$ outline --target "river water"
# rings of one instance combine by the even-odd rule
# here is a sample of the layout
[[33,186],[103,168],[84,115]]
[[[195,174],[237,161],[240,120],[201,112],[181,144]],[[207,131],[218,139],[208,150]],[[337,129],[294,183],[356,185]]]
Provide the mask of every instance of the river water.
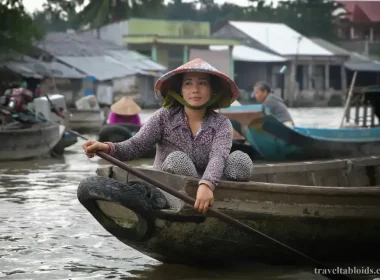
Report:
[[[0,279],[36,280],[77,279],[142,279],[165,280],[183,279],[192,280],[221,279],[225,280],[262,279],[327,279],[313,274],[313,268],[305,267],[289,267],[258,265],[227,270],[198,269],[190,267],[163,264],[128,247],[106,232],[84,208],[77,200],[76,192],[78,184],[84,177],[93,175],[97,167],[106,163],[98,159],[87,159],[81,149],[82,139],[77,144],[67,149],[64,158],[58,159],[45,158],[21,162],[0,163]],[[342,108],[307,108],[290,110],[297,124],[306,126],[338,127],[342,116]],[[134,165],[152,165],[152,160],[130,162]],[[147,111],[142,114],[143,122],[151,115],[152,111]],[[354,279],[375,279],[375,275]],[[349,264],[362,267],[370,264]],[[371,264],[371,267],[380,267],[380,264]],[[95,139],[96,135],[84,135]]]

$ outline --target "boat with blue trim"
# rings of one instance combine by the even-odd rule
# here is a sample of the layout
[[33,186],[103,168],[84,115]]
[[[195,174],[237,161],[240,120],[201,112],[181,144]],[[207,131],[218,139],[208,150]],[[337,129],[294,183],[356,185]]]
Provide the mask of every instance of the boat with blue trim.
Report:
[[280,161],[285,160],[309,160],[326,158],[359,157],[380,154],[380,127],[326,128],[298,127],[296,126],[292,128],[285,125],[272,116],[269,110],[260,105],[242,105],[221,110],[221,113],[230,118],[234,129],[244,136],[253,148],[266,160]]

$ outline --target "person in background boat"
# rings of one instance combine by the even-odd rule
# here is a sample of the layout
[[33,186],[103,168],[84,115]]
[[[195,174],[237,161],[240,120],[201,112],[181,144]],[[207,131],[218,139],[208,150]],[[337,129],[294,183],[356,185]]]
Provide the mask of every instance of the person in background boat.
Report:
[[141,108],[135,103],[133,99],[126,97],[122,97],[122,98],[111,106],[110,110],[111,110],[108,117],[108,124],[113,124],[128,123],[135,124],[141,126],[141,121],[139,115],[140,111],[141,113]]
[[91,140],[87,141],[82,147],[89,158],[93,157],[97,151],[103,151],[122,161],[134,160],[157,144],[154,167],[167,172],[200,178],[194,208],[203,213],[207,212],[209,206],[213,206],[214,198],[213,192],[221,179],[240,181],[250,181],[253,164],[249,156],[245,153],[238,151],[230,153],[232,145],[232,125],[228,118],[214,111],[220,108],[228,108],[237,98],[239,91],[235,83],[227,76],[219,71],[203,60],[198,58],[191,61],[165,74],[156,81],[155,88],[156,95],[163,102],[163,106],[152,115],[136,135],[121,143],[102,143]]
[[274,94],[271,89],[269,85],[265,82],[259,81],[254,86],[255,99],[265,107],[269,108],[270,111],[273,116],[288,127],[293,127],[294,123],[292,118],[283,100],[279,97]]

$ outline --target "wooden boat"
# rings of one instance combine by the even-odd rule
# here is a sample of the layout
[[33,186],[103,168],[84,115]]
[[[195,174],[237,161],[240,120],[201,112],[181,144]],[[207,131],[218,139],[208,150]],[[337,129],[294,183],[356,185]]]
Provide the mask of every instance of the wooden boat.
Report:
[[297,127],[291,128],[281,123],[266,110],[260,105],[248,105],[239,107],[231,107],[221,112],[230,118],[235,129],[245,136],[254,149],[266,160],[278,161],[287,160],[307,160],[366,156],[380,154],[380,128],[344,128],[340,129],[328,128],[313,128]]
[[52,150],[60,140],[64,131],[64,127],[58,124],[46,123],[33,123],[35,124],[28,123],[26,124],[14,122],[0,127],[0,161],[22,160],[41,156],[50,153]]
[[69,122],[69,128],[80,133],[91,133],[95,132],[97,133],[102,126],[105,119],[104,112],[101,110],[91,110],[75,109],[72,108],[68,109],[70,113]]
[[55,145],[53,149],[53,153],[56,155],[61,156],[63,155],[66,148],[71,146],[78,142],[78,137],[66,131],[62,134],[62,136],[59,142]]
[[[251,182],[221,181],[214,194],[215,202],[213,207],[283,243],[322,261],[377,259],[380,245],[380,157],[365,158],[291,163],[263,163],[255,165]],[[182,201],[141,181],[133,175],[114,166],[110,166],[97,169],[98,176],[87,177],[79,185],[77,193],[80,202],[107,231],[127,245],[161,262],[202,265],[220,264],[225,266],[238,262],[298,263],[302,262],[283,248],[258,235],[248,235],[223,222],[211,217],[204,216]],[[199,179],[149,169],[137,168],[146,175],[190,196],[195,197]]]
[[[33,158],[33,153],[40,154],[40,152],[45,153],[45,147],[39,148],[33,151],[24,152],[23,150],[27,147],[28,144],[26,140],[30,133],[31,139],[30,147],[36,146],[38,144],[32,142],[40,141],[42,143],[46,142],[44,145],[48,145],[52,155],[63,155],[65,148],[69,147],[77,142],[77,136],[76,136],[64,131],[67,124],[66,105],[64,96],[55,93],[48,98],[45,96],[35,98],[24,107],[24,110],[16,111],[10,106],[9,100],[15,97],[4,98],[0,108],[1,129],[4,139],[7,137],[7,133],[10,138],[16,130],[20,132],[16,135],[20,135],[14,144],[9,142],[14,140],[12,139],[8,139],[9,145],[16,149],[16,145],[21,149],[21,153],[27,155],[31,153]],[[54,137],[54,133],[58,133],[62,136],[57,143],[50,147],[51,143],[47,142],[42,138],[38,140],[38,130],[47,131],[46,133],[52,133],[52,141],[55,142]],[[63,119],[55,113],[52,106],[56,108],[60,108],[61,112],[66,115]],[[20,156],[11,154],[9,158],[19,158]],[[4,152],[7,156],[11,150]],[[54,129],[54,125],[59,127],[58,129]],[[53,124],[49,127],[48,123]],[[37,136],[36,134],[35,129],[37,129]],[[21,159],[24,157],[21,154]]]

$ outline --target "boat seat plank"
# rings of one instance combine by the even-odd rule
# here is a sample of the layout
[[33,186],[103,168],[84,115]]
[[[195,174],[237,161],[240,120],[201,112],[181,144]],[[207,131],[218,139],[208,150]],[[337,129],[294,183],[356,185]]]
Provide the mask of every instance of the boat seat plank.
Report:
[[[302,194],[334,195],[350,195],[354,194],[359,196],[362,195],[366,195],[369,193],[380,196],[380,185],[372,186],[368,187],[364,186],[358,187],[344,188],[337,186],[317,186],[288,184],[274,183],[256,182],[241,182],[222,180],[216,188],[220,189],[243,190],[273,192],[295,193]],[[193,186],[197,187],[199,182],[199,178],[196,178],[173,174],[153,169],[140,167],[136,168],[153,178],[176,189],[183,190],[184,186]],[[97,174],[101,176],[105,176],[109,177],[108,170],[111,169],[115,172],[114,178],[121,181],[126,182],[129,180],[137,180],[137,177],[115,166],[109,166],[109,167],[98,168]]]
[[313,171],[329,169],[339,169],[344,168],[347,164],[345,160],[337,160],[335,161],[329,161],[321,162],[317,161],[313,162],[279,163],[254,164],[252,173],[255,174],[278,173],[299,172]]
[[253,173],[254,174],[277,173],[314,171],[330,169],[339,169],[348,167],[350,165],[356,166],[360,166],[379,165],[380,161],[380,156],[373,156],[371,157],[367,157],[351,159],[340,159],[319,161],[311,161],[289,162],[254,162]]

